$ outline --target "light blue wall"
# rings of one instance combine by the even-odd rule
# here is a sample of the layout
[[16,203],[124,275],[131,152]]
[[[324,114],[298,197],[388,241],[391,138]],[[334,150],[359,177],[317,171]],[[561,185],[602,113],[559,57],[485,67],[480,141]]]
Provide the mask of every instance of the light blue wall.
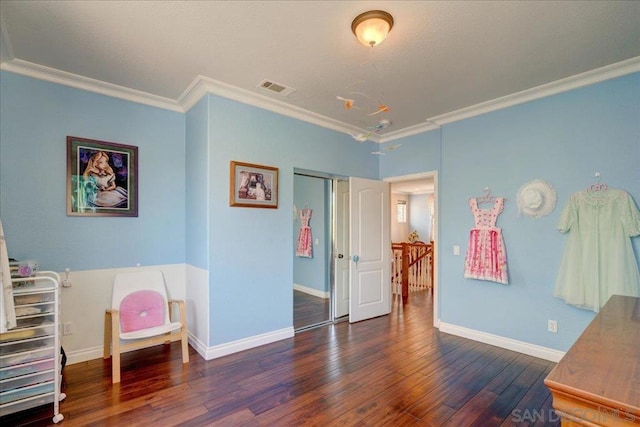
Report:
[[[561,211],[572,193],[584,189],[595,182],[594,174],[598,170],[609,186],[629,191],[636,202],[640,199],[640,74],[635,74],[553,96],[448,125],[443,129],[440,234],[441,317],[443,321],[515,339],[566,351],[593,317],[594,313],[569,306],[552,295],[560,258],[566,239],[556,228]],[[508,259],[510,286],[463,279],[464,256],[452,256],[452,246],[458,244],[466,251],[469,227],[474,223],[467,204],[467,198],[481,194],[486,185],[494,195],[508,198],[503,214],[498,218],[498,225],[502,227]],[[517,216],[515,198],[520,185],[534,179],[545,179],[558,190],[558,206],[551,215],[537,219]],[[547,319],[558,319],[558,335],[547,332]],[[637,252],[640,243],[636,237],[634,243]]]
[[[180,263],[185,261],[184,194],[185,181],[184,142],[185,118],[181,114],[96,94],[3,71],[0,75],[0,183],[0,211],[11,257],[37,259],[43,269],[62,271],[66,268],[83,270],[141,265]],[[66,139],[68,135],[137,146],[139,150],[139,218],[86,217],[70,217],[66,215]]]
[[[299,211],[306,207],[312,210],[312,217],[310,223],[314,243],[313,250],[313,258],[295,256],[298,235],[301,223],[299,213],[293,224],[293,236],[292,247],[293,255],[294,283],[323,292],[328,292],[327,269],[327,246],[329,242],[327,223],[328,210],[327,199],[328,187],[327,179],[298,175],[294,175],[294,203]],[[317,238],[318,245],[314,244]]]
[[[209,198],[210,220],[209,264],[210,280],[210,344],[215,345],[291,327],[293,323],[292,306],[293,263],[291,252],[294,237],[292,225],[293,193],[293,171],[297,168],[339,175],[377,178],[378,156],[369,155],[370,147],[354,142],[350,136],[213,95],[208,95],[209,109],[209,193],[203,196]],[[230,207],[228,197],[229,164],[231,160],[271,166],[279,168],[279,209],[263,209]]]
[[404,138],[393,142],[393,144],[402,144],[398,149],[389,151],[384,156],[380,156],[379,171],[380,178],[401,176],[424,172],[439,171],[441,167],[441,131],[439,129]]
[[[432,132],[432,144],[441,148],[441,165],[439,177],[439,237],[440,317],[443,322],[564,351],[568,349],[593,317],[595,313],[575,308],[552,296],[557,269],[566,238],[556,228],[560,213],[571,193],[584,189],[595,182],[594,173],[598,171],[609,186],[627,190],[638,204],[640,196],[640,73],[623,77],[446,125],[442,128],[441,143],[437,142],[436,132]],[[506,207],[497,224],[503,229],[509,265],[510,284],[506,286],[490,282],[463,279],[464,260],[469,230],[474,223],[467,204],[468,198],[481,195],[487,185],[494,195],[508,197]],[[423,142],[401,140],[403,147],[395,151],[402,157],[383,156],[380,163],[381,177],[407,174],[434,169],[432,155],[439,151],[427,143],[424,135],[417,135]],[[517,217],[515,199],[519,186],[533,179],[547,179],[558,191],[558,206],[551,215],[541,218]],[[547,319],[558,320],[558,334],[547,333]],[[632,240],[637,257],[640,252],[640,237]],[[460,245],[462,254],[454,257],[452,250],[454,245]],[[412,149],[404,152],[407,145]]]
[[430,219],[431,215],[430,215],[428,199],[429,195],[427,194],[421,194],[417,195],[410,195],[408,204],[409,210],[409,231],[417,230],[419,236],[419,240],[425,242],[429,242]]
[[[446,125],[441,129],[398,140],[402,147],[381,157],[371,156],[369,144],[358,144],[346,135],[209,94],[185,115],[95,94],[6,72],[0,72],[0,210],[12,257],[38,259],[44,268],[60,271],[67,267],[76,270],[187,262],[210,271],[210,344],[215,345],[291,327],[293,270],[292,249],[293,168],[368,178],[397,176],[439,170],[440,315],[441,321],[565,351],[594,315],[567,305],[552,296],[553,284],[565,238],[555,230],[560,211],[570,194],[593,183],[596,170],[610,186],[628,190],[638,203],[640,196],[640,74],[631,75]],[[139,218],[66,217],[66,135],[139,146]],[[510,286],[463,279],[464,256],[452,256],[452,245],[461,245],[463,255],[472,219],[465,200],[481,193],[484,186],[509,199],[498,224],[503,228],[509,262]],[[229,208],[228,181],[230,159],[279,167],[279,209]],[[559,206],[551,215],[536,220],[516,217],[515,196],[522,183],[538,178],[547,180],[558,189]],[[546,319],[559,320],[559,334],[546,333]],[[640,252],[640,238],[632,239],[636,253]]]
[[209,261],[209,202],[206,196],[209,192],[209,162],[208,127],[208,98],[204,98],[186,113],[185,151],[186,159],[185,182],[185,196],[186,234],[185,238],[186,248],[186,263],[202,269],[208,269]]

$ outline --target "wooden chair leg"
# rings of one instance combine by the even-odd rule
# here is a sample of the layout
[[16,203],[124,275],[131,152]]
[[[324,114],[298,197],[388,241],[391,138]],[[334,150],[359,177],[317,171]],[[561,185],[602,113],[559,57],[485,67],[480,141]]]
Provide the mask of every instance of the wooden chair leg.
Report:
[[112,313],[111,331],[112,341],[112,383],[115,384],[120,382],[120,350],[119,327],[119,313]]
[[[173,308],[174,300],[168,300],[168,310],[169,320],[173,319]],[[175,341],[175,335],[170,332],[165,334],[166,340],[165,338],[164,344],[167,345],[171,344],[173,338]]]
[[183,364],[189,362],[188,339],[186,317],[186,307],[184,301],[180,301],[179,304],[180,317],[180,321],[182,325],[181,332],[181,336],[182,356]]
[[182,354],[182,358],[183,364],[189,363],[189,359],[188,340],[187,330],[185,325],[183,325],[181,331],[181,338]]
[[110,357],[111,335],[111,314],[109,311],[105,311],[104,326],[104,339],[103,354],[103,358],[106,359]]

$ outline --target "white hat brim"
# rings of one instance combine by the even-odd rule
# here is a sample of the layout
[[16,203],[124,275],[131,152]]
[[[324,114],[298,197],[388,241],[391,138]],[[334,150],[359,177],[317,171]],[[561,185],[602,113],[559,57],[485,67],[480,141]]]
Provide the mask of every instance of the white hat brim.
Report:
[[555,189],[547,182],[540,180],[533,180],[522,185],[517,194],[516,200],[519,214],[537,218],[550,214],[555,208],[557,200],[557,195]]

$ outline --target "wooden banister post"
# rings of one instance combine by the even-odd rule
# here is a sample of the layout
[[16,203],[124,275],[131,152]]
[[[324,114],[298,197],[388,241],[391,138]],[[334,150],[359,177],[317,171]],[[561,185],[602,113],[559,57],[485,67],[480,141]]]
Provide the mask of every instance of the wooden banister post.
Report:
[[409,279],[409,244],[405,243],[402,243],[402,298],[403,304],[408,301]]
[[430,288],[433,293],[434,283],[434,260],[435,250],[434,243],[435,242],[431,241],[431,246],[430,250],[431,252],[429,261],[430,267],[429,265],[430,283]]

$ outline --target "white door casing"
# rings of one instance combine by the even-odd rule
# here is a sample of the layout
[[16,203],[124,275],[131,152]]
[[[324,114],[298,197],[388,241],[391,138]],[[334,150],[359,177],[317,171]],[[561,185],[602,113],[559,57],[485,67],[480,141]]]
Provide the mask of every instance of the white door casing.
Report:
[[336,181],[336,237],[334,257],[335,263],[335,283],[334,306],[334,317],[338,318],[349,314],[349,213],[349,182],[345,181]]

